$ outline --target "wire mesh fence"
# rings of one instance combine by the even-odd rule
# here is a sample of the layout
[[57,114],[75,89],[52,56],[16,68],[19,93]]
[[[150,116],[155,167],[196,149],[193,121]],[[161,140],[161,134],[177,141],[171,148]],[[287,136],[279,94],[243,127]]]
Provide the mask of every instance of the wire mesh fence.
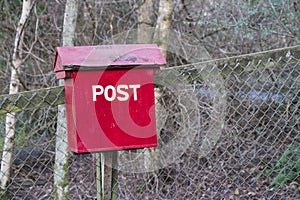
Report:
[[[300,88],[300,47],[293,47],[217,60],[164,69],[155,79],[157,90],[157,116],[158,148],[123,151],[118,151],[118,175],[115,181],[117,185],[113,192],[121,199],[282,199],[300,199],[300,193]],[[13,156],[10,181],[6,189],[8,199],[55,199],[53,180],[55,149],[55,137],[57,122],[57,106],[64,103],[64,91],[62,87],[55,87],[9,95],[0,95],[0,114],[1,150],[5,136],[5,119],[7,113],[14,114],[16,118]],[[69,199],[96,199],[97,194],[96,183],[96,154],[75,154],[68,152],[69,156],[68,177]],[[5,198],[2,192],[0,198]]]

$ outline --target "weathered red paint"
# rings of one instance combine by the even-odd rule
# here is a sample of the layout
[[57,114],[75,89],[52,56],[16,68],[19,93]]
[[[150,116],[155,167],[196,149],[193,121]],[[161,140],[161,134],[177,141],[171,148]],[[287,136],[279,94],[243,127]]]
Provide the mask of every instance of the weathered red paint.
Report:
[[67,121],[69,149],[77,153],[94,152],[113,150],[144,148],[157,146],[156,127],[154,100],[154,91],[153,76],[160,66],[166,64],[166,62],[157,46],[152,44],[141,45],[123,45],[101,46],[71,47],[58,47],[54,67],[57,78],[61,78],[65,79],[65,88]]

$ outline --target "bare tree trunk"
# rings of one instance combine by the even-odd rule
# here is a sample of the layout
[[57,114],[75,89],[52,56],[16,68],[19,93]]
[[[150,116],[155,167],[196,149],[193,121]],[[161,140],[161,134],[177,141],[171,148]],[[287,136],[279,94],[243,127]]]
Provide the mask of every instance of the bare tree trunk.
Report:
[[[22,12],[19,23],[17,29],[14,43],[14,47],[12,61],[11,76],[10,81],[9,94],[16,94],[19,90],[19,85],[20,81],[19,78],[20,70],[21,66],[24,61],[22,58],[22,45],[25,27],[27,21],[29,17],[31,9],[35,2],[34,0],[23,0]],[[5,189],[7,185],[10,178],[10,172],[12,160],[12,154],[14,145],[15,127],[16,120],[15,113],[11,113],[6,116],[5,132],[6,132],[1,163],[1,175],[0,173],[1,181],[1,189]]]
[[138,43],[152,43],[153,23],[151,15],[153,14],[154,3],[153,0],[144,0],[137,11],[138,15],[138,32],[137,36],[138,40]]
[[[68,140],[66,122],[66,118],[65,105],[59,105],[58,108],[57,126],[56,135],[56,149],[54,173],[55,200],[62,200],[69,199],[68,174]],[[63,29],[63,36],[62,34],[63,42],[63,46],[73,46],[74,44],[75,33],[77,17],[78,9],[78,0],[67,0],[65,10]],[[64,80],[60,78],[59,85],[64,85]]]
[[[154,4],[153,0],[144,0],[137,11],[138,15],[138,30],[137,35],[138,43],[142,43],[146,44],[149,43],[153,43],[153,33],[154,33],[152,25],[153,26],[152,16],[153,12]],[[144,165],[145,171],[152,171],[156,169],[157,165],[157,163],[158,149],[145,149],[144,154]],[[157,97],[157,93],[155,90],[155,100]],[[156,103],[158,102],[155,102],[156,106],[156,110],[158,105]]]
[[173,0],[160,0],[158,17],[157,19],[157,23],[155,28],[154,41],[161,49],[164,56],[167,57],[167,52],[168,42],[170,31],[172,19],[172,15],[174,8],[174,4]]
[[63,33],[62,37],[63,41],[63,46],[74,46],[75,36],[76,23],[77,19],[78,9],[78,0],[67,0],[65,11],[63,29]]

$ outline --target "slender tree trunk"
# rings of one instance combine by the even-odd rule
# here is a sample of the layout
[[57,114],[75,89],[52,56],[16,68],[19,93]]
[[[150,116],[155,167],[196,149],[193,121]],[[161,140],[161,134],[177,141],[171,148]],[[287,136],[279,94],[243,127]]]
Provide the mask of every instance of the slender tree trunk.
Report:
[[[62,200],[69,199],[68,174],[68,147],[66,119],[65,105],[59,105],[58,108],[57,126],[56,135],[56,149],[54,175],[55,199]],[[63,36],[62,34],[63,42],[63,46],[73,46],[74,44],[76,24],[77,19],[78,7],[78,0],[67,0],[65,10],[64,20],[63,27]],[[59,82],[59,85],[64,85],[64,81],[62,78]]]
[[[167,58],[168,42],[169,37],[170,33],[172,19],[172,15],[174,7],[174,3],[173,0],[160,0],[159,7],[159,11],[153,38],[154,42],[155,43],[156,43],[161,50],[165,58]],[[158,147],[157,149],[146,151],[146,156],[145,163],[148,171],[149,170],[156,170],[160,168],[161,166],[160,159],[160,151]],[[155,102],[156,116],[157,120],[161,120],[160,118],[163,110],[163,106],[159,103],[159,99],[161,98],[161,93],[159,88],[155,89]],[[160,137],[160,132],[157,132],[158,140]],[[147,156],[148,158],[150,160],[147,160]],[[157,176],[156,174],[153,175]]]
[[65,11],[63,29],[63,33],[62,38],[63,46],[74,46],[75,36],[75,32],[77,19],[78,9],[78,0],[67,0]]
[[174,8],[174,4],[173,0],[160,0],[159,6],[159,10],[158,14],[157,23],[155,28],[154,41],[161,49],[164,56],[167,57],[168,40],[169,38],[170,31],[172,19],[172,15]]
[[153,23],[152,16],[153,12],[154,4],[153,0],[144,0],[137,11],[138,15],[138,32],[137,36],[138,40],[138,43],[152,43],[152,38],[153,30],[152,32],[153,27]]
[[[154,34],[153,28],[153,24],[152,15],[154,7],[154,3],[153,0],[144,0],[137,11],[138,15],[138,31],[137,35],[138,43],[142,43],[146,44],[149,43],[153,43],[153,32]],[[155,170],[157,165],[158,149],[146,149],[144,152],[144,167],[146,171],[151,171]],[[155,95],[155,100],[157,96],[158,95]],[[156,105],[156,109],[157,107],[159,105]],[[154,93],[157,94],[157,92]]]
[[[22,11],[19,23],[17,29],[14,43],[14,47],[12,60],[11,77],[10,81],[9,94],[13,94],[19,92],[19,85],[20,81],[19,80],[20,69],[23,62],[22,57],[22,42],[24,34],[25,26],[30,14],[31,9],[35,2],[36,1],[30,0],[23,0]],[[4,144],[2,157],[1,164],[1,173],[0,175],[1,179],[1,189],[5,189],[7,185],[10,178],[10,172],[12,160],[12,154],[14,146],[15,129],[15,125],[16,121],[15,113],[11,113],[6,116],[5,132],[6,132]]]

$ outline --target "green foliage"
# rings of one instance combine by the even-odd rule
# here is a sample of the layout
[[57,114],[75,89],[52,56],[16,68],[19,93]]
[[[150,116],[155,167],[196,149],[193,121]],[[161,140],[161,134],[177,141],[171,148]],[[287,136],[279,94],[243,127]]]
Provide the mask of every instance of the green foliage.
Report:
[[2,55],[0,53],[0,70],[3,69],[7,68],[6,67],[6,61],[5,60],[1,60]]
[[17,133],[16,137],[14,141],[16,146],[18,147],[19,146],[26,146],[27,138],[26,130],[27,126],[26,128],[27,125],[23,126],[25,127],[16,127],[16,133]]
[[[21,0],[16,0],[12,1],[1,1],[0,6],[0,19],[3,21],[7,20],[8,18],[13,20],[13,22],[17,23],[18,19],[19,21],[20,13],[21,9],[22,11],[22,7],[23,1]],[[13,10],[15,12],[10,12]]]
[[5,129],[5,115],[0,115],[0,150],[4,149],[3,148],[4,143]]
[[1,200],[10,200],[11,199],[8,194],[8,191],[3,189],[0,189],[0,194]]
[[[25,129],[17,126],[16,129],[16,133],[17,133],[15,138],[16,146],[24,146],[26,139],[27,135]],[[5,123],[6,115],[0,115],[0,146],[0,150],[4,149],[3,148],[5,137]]]
[[[280,158],[277,162],[272,168],[272,170],[277,172],[277,176],[272,180],[271,186],[276,187],[281,187],[285,185],[288,181],[292,181],[299,176],[300,176],[300,147],[290,144],[287,149]],[[296,140],[300,138],[299,134],[296,138]]]
[[[49,134],[55,134],[55,124],[57,111],[55,107],[54,109],[41,109],[18,112],[16,114],[15,134],[14,143],[15,143],[14,148],[18,149],[27,146],[37,145],[40,140],[42,135],[46,133]],[[5,125],[6,115],[0,115],[0,152],[3,148],[5,136]]]

